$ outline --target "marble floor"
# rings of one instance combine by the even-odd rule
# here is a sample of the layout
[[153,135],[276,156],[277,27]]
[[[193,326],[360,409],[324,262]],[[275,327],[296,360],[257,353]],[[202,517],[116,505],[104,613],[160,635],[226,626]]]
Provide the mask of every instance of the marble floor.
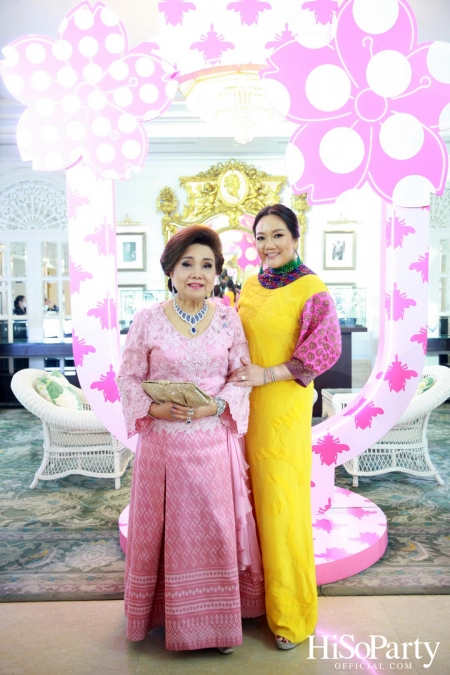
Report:
[[[281,652],[276,649],[265,618],[244,621],[244,642],[232,655],[224,656],[214,650],[190,652],[169,652],[165,650],[163,629],[156,629],[141,643],[126,642],[122,601],[104,601],[25,603],[0,603],[0,675],[292,675],[327,675],[350,670],[363,673],[400,672],[445,675],[450,672],[450,596],[319,597],[319,622],[316,630],[314,659],[309,659],[308,640],[293,651]],[[395,646],[391,644],[377,652],[374,660],[365,660],[366,646],[359,646],[360,657],[333,660],[333,638],[348,635],[347,642],[354,646],[360,643],[370,643],[372,635],[377,646],[384,641],[398,644],[398,657],[404,656],[402,644],[419,640],[418,644],[408,646],[406,658],[386,658],[395,655]],[[325,635],[330,635],[327,661],[323,648]],[[348,648],[339,647],[344,657],[349,655]],[[426,645],[435,654],[432,663]]]

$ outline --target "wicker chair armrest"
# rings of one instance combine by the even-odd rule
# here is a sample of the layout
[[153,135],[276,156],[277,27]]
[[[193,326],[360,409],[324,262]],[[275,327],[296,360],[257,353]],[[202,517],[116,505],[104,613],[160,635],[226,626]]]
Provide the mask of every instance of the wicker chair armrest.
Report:
[[345,408],[358,396],[359,392],[354,394],[354,393],[342,394],[337,394],[333,395],[332,400],[332,406],[336,414]]
[[[423,371],[422,377],[430,376],[435,379],[434,385],[427,391],[412,399],[407,408],[395,424],[405,424],[419,418],[423,417],[439,406],[450,397],[450,369],[443,366],[426,366]],[[332,405],[335,412],[337,413],[343,410],[359,394],[351,393],[346,394],[335,394],[332,399]]]
[[34,369],[25,369],[16,373],[12,379],[11,384],[11,388],[16,397],[22,404],[27,409],[43,421],[51,425],[78,431],[106,432],[105,427],[91,410],[74,410],[57,406],[47,401],[37,393],[34,387],[35,378],[45,375],[45,371]]
[[423,376],[432,376],[435,380],[434,385],[427,391],[412,399],[407,408],[396,424],[403,424],[408,423],[415,419],[422,417],[431,412],[447,400],[450,396],[450,369],[443,366],[426,366],[423,372]]

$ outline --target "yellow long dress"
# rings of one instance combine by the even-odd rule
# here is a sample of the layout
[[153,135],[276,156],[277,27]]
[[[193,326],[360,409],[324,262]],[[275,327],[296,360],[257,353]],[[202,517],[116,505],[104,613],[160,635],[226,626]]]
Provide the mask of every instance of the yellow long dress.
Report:
[[[313,392],[313,382],[305,388],[292,380],[256,387],[251,392],[249,426],[245,441],[264,567],[267,618],[271,631],[297,643],[305,640],[313,631],[317,621],[317,595],[313,547],[310,490],[312,456],[311,443],[311,423]],[[239,301],[239,312],[249,344],[252,362],[265,368],[290,361],[300,333],[299,321],[305,302],[317,293],[328,292],[325,284],[313,273],[280,288],[266,289],[259,284],[257,276],[248,278]]]

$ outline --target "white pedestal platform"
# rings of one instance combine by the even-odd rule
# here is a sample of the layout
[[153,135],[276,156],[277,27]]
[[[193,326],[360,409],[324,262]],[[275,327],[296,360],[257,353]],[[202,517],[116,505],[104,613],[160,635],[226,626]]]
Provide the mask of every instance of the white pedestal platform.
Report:
[[[317,585],[328,584],[354,575],[373,565],[385,552],[387,545],[387,526],[386,517],[379,507],[369,500],[358,494],[341,488],[335,488],[335,495],[333,506],[323,514],[314,516],[313,521],[313,531]],[[120,543],[122,550],[126,552],[129,506],[127,506],[120,515],[119,521]]]

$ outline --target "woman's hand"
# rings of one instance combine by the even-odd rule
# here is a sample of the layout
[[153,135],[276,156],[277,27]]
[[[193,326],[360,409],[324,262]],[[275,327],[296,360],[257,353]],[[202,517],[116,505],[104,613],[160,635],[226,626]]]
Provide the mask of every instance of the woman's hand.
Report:
[[252,387],[264,385],[264,368],[251,363],[248,359],[241,358],[242,366],[233,371],[227,382],[232,383],[236,386],[247,387]]
[[149,412],[153,418],[164,419],[168,421],[181,421],[186,422],[189,418],[192,420],[204,417],[215,415],[217,411],[217,406],[215,402],[211,402],[210,404],[196,408],[191,408],[174,403],[169,402],[160,404],[154,403],[150,404]]

